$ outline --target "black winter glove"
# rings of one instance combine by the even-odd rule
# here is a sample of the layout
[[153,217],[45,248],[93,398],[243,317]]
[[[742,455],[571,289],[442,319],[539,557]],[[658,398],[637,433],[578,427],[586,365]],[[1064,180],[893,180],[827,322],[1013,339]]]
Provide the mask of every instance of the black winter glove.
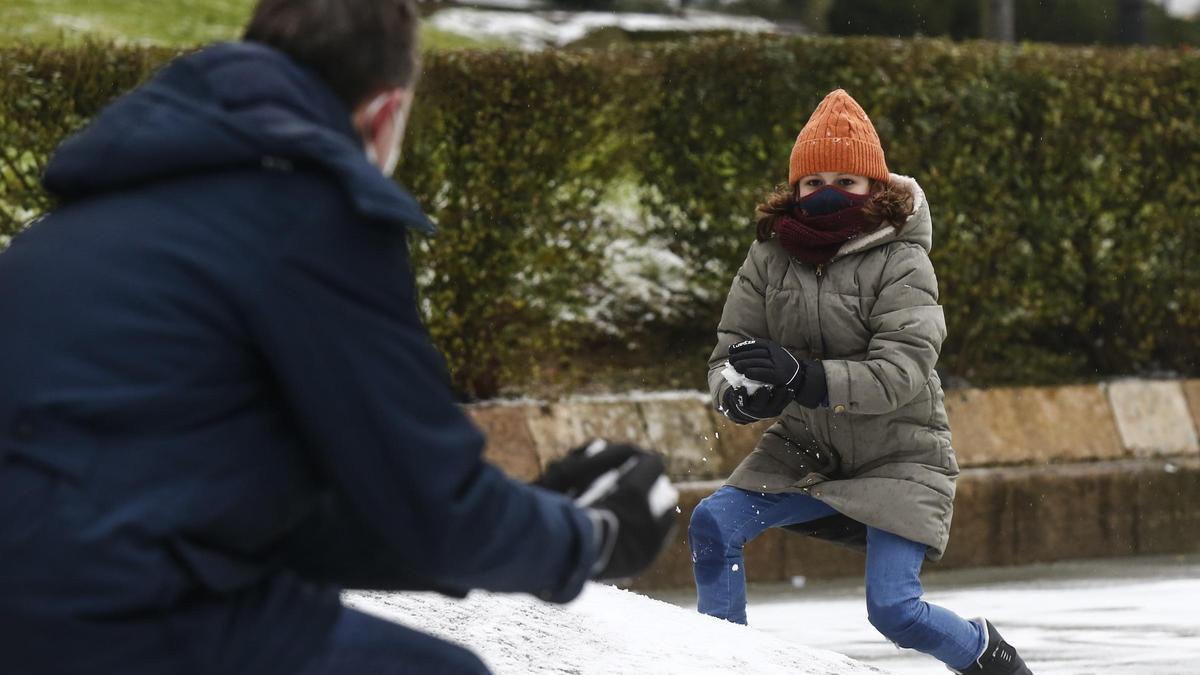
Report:
[[754,394],[748,394],[744,387],[728,387],[723,395],[721,411],[734,422],[740,424],[747,424],[765,419],[778,417],[793,399],[793,392],[785,386],[772,386],[759,388]]
[[632,577],[650,565],[664,547],[674,527],[678,494],[666,476],[661,456],[633,446],[597,440],[573,450],[564,458],[551,463],[534,484],[572,497],[578,506],[585,509],[592,521],[599,555],[592,570],[592,578],[604,580]]
[[588,443],[570,450],[567,455],[548,464],[542,475],[533,481],[533,485],[563,494],[573,499],[577,498],[603,474],[622,465],[631,458],[648,453],[632,445],[624,444],[612,444],[602,439],[594,439]]
[[801,372],[800,362],[786,350],[774,342],[763,339],[752,339],[735,344],[729,347],[729,363],[741,374],[751,379],[768,384],[794,388],[795,381]]
[[810,408],[816,408],[822,405],[827,405],[828,391],[824,367],[820,361],[806,359],[801,362],[801,373],[794,385],[795,393],[795,399],[800,405]]

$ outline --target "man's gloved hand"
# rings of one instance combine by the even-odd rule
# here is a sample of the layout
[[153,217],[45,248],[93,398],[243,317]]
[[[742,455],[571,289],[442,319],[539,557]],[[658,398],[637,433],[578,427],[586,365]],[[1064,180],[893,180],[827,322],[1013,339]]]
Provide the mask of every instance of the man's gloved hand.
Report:
[[748,394],[744,387],[728,387],[722,397],[722,412],[734,422],[740,424],[746,424],[779,416],[790,402],[794,401],[794,394],[789,388],[777,385],[758,389],[754,394]]
[[627,444],[612,444],[602,439],[594,439],[588,443],[570,450],[567,455],[548,464],[541,476],[534,480],[532,484],[567,496],[576,499],[603,474],[622,465],[639,454],[649,454],[635,446]]
[[729,363],[740,373],[751,379],[772,385],[795,388],[796,380],[801,372],[800,362],[786,350],[772,341],[763,339],[753,339],[733,344],[729,349]]
[[674,527],[678,494],[666,476],[663,461],[659,455],[625,444],[610,444],[601,439],[572,450],[565,458],[551,463],[534,484],[572,497],[578,506],[585,509],[592,521],[599,555],[592,570],[592,578],[604,580],[632,577],[648,567],[662,550]]

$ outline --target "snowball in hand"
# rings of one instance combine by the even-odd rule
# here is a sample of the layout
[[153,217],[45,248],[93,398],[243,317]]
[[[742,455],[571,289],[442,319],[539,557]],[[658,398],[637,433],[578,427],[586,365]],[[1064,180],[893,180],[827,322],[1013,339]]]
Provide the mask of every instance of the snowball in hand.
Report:
[[745,389],[747,394],[753,395],[759,388],[772,386],[769,384],[751,379],[736,370],[731,363],[727,362],[721,372],[721,374],[730,385],[736,388],[741,387]]

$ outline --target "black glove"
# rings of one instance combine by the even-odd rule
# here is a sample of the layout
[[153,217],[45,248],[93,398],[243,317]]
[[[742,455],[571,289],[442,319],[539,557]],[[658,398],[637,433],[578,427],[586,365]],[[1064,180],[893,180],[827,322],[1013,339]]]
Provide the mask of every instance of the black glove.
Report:
[[749,395],[744,387],[728,387],[723,395],[721,411],[734,422],[740,424],[747,424],[765,419],[778,417],[794,398],[793,392],[785,386],[765,386]]
[[751,379],[768,384],[794,388],[795,381],[801,372],[800,362],[786,350],[772,341],[761,339],[752,339],[735,344],[729,347],[729,363],[741,374]]
[[588,443],[572,449],[567,455],[548,464],[541,476],[534,480],[532,484],[567,496],[573,499],[578,497],[597,479],[605,473],[622,465],[630,459],[645,451],[629,444],[611,444],[602,439],[594,439]]
[[674,527],[678,494],[666,476],[661,456],[633,446],[597,440],[573,450],[564,458],[551,463],[534,484],[572,497],[577,505],[585,509],[592,522],[599,555],[591,571],[594,579],[616,579],[632,577],[650,565],[664,547]]
[[800,405],[810,408],[816,408],[822,405],[827,405],[828,391],[824,367],[820,361],[806,359],[801,361],[801,373],[794,385],[795,399]]

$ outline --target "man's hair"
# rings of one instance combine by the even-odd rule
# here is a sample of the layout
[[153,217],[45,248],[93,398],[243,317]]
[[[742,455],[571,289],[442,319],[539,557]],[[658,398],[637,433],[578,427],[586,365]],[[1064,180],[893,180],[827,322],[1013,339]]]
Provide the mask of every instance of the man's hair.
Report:
[[418,74],[418,55],[417,51],[418,17],[412,0],[259,0],[244,35],[244,39],[269,45],[285,53],[298,62],[314,70],[351,109],[372,95],[390,88],[411,87]]

